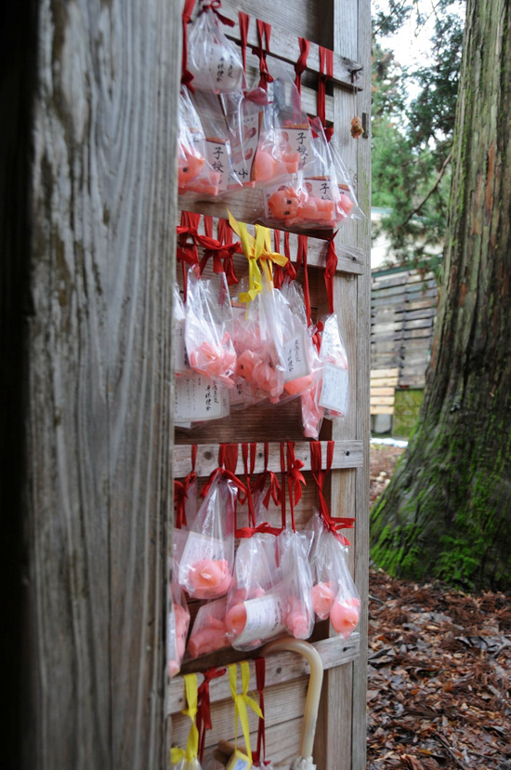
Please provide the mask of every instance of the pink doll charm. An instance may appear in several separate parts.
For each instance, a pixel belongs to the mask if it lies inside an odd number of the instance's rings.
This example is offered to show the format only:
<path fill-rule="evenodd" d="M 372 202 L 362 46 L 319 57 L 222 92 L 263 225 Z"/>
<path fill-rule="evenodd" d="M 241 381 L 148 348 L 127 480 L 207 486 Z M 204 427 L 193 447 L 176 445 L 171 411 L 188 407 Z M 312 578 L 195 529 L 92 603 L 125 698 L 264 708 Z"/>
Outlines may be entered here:
<path fill-rule="evenodd" d="M 219 381 L 228 387 L 233 387 L 234 383 L 233 374 L 236 362 L 236 355 L 232 344 L 230 344 L 231 338 L 228 332 L 225 332 L 219 345 L 205 339 L 195 350 L 191 351 L 189 358 L 191 367 L 199 373 Z"/>
<path fill-rule="evenodd" d="M 225 559 L 217 560 L 205 558 L 191 565 L 189 571 L 189 579 L 194 597 L 198 599 L 212 599 L 227 593 L 232 579 L 229 564 Z"/>
<path fill-rule="evenodd" d="M 188 651 L 193 658 L 210 653 L 228 646 L 228 640 L 226 634 L 225 618 L 226 598 L 211 602 L 206 604 L 200 608 L 196 618 L 188 644 Z"/>
<path fill-rule="evenodd" d="M 338 634 L 344 638 L 348 638 L 359 622 L 360 608 L 359 609 L 360 602 L 358 598 L 354 597 L 349 597 L 342 601 L 338 600 L 335 601 L 330 612 L 330 619 L 333 627 Z"/>
<path fill-rule="evenodd" d="M 274 192 L 268 199 L 268 206 L 274 218 L 282 221 L 289 225 L 300 223 L 308 223 L 312 226 L 316 225 L 335 225 L 335 209 L 334 202 L 309 195 L 305 190 L 297 190 L 292 187 L 282 187 Z"/>
<path fill-rule="evenodd" d="M 312 598 L 314 610 L 319 619 L 324 620 L 329 616 L 335 599 L 335 594 L 331 587 L 329 582 L 324 583 L 319 583 L 314 586 L 312 590 Z"/>

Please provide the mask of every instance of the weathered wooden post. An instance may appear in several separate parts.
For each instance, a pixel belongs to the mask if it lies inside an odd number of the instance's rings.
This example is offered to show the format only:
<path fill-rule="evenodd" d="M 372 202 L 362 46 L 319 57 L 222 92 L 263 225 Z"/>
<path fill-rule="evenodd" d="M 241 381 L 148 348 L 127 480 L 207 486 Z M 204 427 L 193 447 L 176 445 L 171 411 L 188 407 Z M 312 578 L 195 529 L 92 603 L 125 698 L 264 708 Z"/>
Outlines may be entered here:
<path fill-rule="evenodd" d="M 161 768 L 165 760 L 163 659 L 166 537 L 171 487 L 169 450 L 171 310 L 176 211 L 175 158 L 181 29 L 179 4 L 162 0 L 113 2 L 36 0 L 11 4 L 3 31 L 1 155 L 2 159 L 2 370 L 5 388 L 1 435 L 7 481 L 2 490 L 5 514 L 12 520 L 5 537 L 12 586 L 10 656 L 16 689 L 23 673 L 24 693 L 13 713 L 12 765 L 20 768 Z"/>

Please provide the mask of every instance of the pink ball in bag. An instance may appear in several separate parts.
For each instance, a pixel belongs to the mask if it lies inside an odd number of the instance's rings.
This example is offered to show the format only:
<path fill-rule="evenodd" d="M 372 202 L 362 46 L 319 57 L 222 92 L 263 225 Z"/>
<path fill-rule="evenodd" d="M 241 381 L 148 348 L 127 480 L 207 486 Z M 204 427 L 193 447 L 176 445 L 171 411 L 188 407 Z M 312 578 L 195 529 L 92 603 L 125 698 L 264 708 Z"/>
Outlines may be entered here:
<path fill-rule="evenodd" d="M 318 617 L 323 620 L 327 618 L 331 611 L 335 598 L 335 594 L 329 583 L 320 582 L 312 588 L 312 598 L 314 610 Z"/>
<path fill-rule="evenodd" d="M 358 624 L 360 611 L 359 607 L 360 603 L 357 598 L 351 598 L 345 599 L 342 603 L 337 601 L 333 605 L 330 614 L 330 620 L 335 631 L 346 640 Z"/>
<path fill-rule="evenodd" d="M 291 597 L 290 606 L 290 610 L 286 618 L 286 626 L 294 638 L 299 639 L 307 639 L 310 635 L 310 619 L 308 616 L 307 608 L 303 605 L 301 601 L 295 597 Z"/>
<path fill-rule="evenodd" d="M 231 607 L 226 616 L 226 626 L 227 632 L 235 636 L 239 636 L 245 628 L 247 617 L 246 609 L 244 603 L 238 603 Z"/>
<path fill-rule="evenodd" d="M 217 560 L 206 558 L 197 562 L 190 567 L 189 574 L 189 581 L 193 592 L 193 596 L 198 599 L 213 599 L 224 595 L 228 591 L 232 578 L 227 559 Z"/>
<path fill-rule="evenodd" d="M 221 649 L 227 645 L 226 632 L 225 624 L 220 620 L 209 616 L 206 621 L 206 625 L 199 631 L 193 633 L 189 640 L 188 647 L 190 654 L 193 658 Z"/>
<path fill-rule="evenodd" d="M 341 192 L 338 204 L 344 215 L 349 216 L 354 204 L 352 200 L 345 194 Z"/>

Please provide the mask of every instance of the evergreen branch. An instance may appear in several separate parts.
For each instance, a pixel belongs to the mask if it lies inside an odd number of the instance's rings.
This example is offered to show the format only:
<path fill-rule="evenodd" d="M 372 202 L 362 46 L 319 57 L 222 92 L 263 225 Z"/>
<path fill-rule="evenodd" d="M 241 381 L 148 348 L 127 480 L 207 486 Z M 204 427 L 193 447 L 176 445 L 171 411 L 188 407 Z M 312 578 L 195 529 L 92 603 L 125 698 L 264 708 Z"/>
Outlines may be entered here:
<path fill-rule="evenodd" d="M 451 151 L 444 161 L 438 176 L 433 186 L 429 191 L 425 197 L 417 207 L 413 209 L 399 227 L 400 228 L 404 228 L 412 218 L 414 216 L 418 213 L 438 187 L 448 165 L 452 158 L 452 149 Z"/>

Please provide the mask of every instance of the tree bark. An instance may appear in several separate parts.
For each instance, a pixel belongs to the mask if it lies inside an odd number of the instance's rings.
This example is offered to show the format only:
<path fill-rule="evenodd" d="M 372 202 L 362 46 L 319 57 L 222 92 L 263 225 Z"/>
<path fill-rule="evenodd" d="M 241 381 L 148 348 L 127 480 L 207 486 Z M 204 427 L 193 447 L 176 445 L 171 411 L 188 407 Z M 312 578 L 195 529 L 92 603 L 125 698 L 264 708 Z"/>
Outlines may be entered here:
<path fill-rule="evenodd" d="M 414 436 L 386 492 L 371 513 L 372 553 L 375 562 L 392 574 L 419 579 L 437 578 L 464 587 L 511 589 L 511 315 L 510 296 L 511 274 L 511 37 L 509 0 L 481 3 L 469 0 L 455 135 L 453 177 L 438 318 L 423 406 Z"/>

